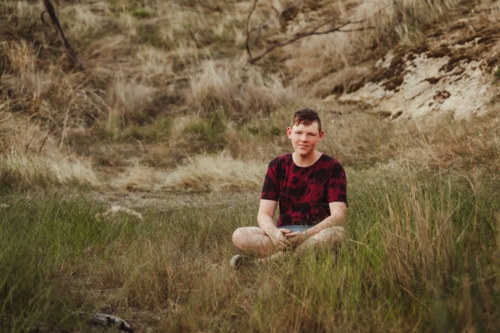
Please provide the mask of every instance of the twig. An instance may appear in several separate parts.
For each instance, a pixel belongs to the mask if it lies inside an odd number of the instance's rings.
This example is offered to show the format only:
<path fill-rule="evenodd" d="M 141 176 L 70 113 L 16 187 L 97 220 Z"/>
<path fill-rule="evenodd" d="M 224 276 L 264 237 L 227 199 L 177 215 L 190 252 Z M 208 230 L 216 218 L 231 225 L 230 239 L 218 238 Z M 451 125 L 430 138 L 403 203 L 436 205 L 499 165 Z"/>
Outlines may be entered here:
<path fill-rule="evenodd" d="M 339 30 L 339 32 L 356 32 L 358 31 L 371 30 L 376 28 L 372 26 L 368 27 L 367 27 L 355 29 L 343 30 Z"/>
<path fill-rule="evenodd" d="M 63 31 L 56 14 L 53 6 L 50 0 L 43 0 L 46 10 L 42 13 L 41 18 L 44 23 L 43 15 L 48 12 L 54 27 L 59 37 L 65 48 L 65 51 L 67 55 L 80 70 L 84 70 L 84 66 L 78 57 L 76 53 L 71 47 L 63 32 Z"/>
<path fill-rule="evenodd" d="M 475 281 L 466 283 L 459 287 L 454 288 L 454 290 L 457 290 L 463 288 L 468 287 L 472 285 L 477 283 L 486 281 L 493 278 L 497 277 L 500 274 L 493 274 L 495 275 L 490 275 L 492 276 L 482 278 Z"/>
<path fill-rule="evenodd" d="M 417 301 L 422 305 L 426 305 L 421 301 L 414 295 L 408 290 L 401 285 L 398 285 L 413 298 Z"/>
<path fill-rule="evenodd" d="M 67 126 L 66 128 L 69 113 L 70 109 L 69 105 L 68 107 L 65 116 L 63 124 L 63 129 L 62 131 L 60 144 L 59 149 L 62 149 L 64 140 L 65 135 L 66 137 L 67 130 Z"/>
<path fill-rule="evenodd" d="M 39 154 L 40 154 L 48 138 L 50 131 L 49 131 L 44 138 L 39 148 L 38 153 Z"/>
<path fill-rule="evenodd" d="M 36 132 L 35 132 L 32 137 L 30 141 L 26 146 L 26 150 L 25 153 L 27 154 L 31 145 L 35 138 L 36 134 Z"/>
<path fill-rule="evenodd" d="M 275 12 L 279 15 L 278 16 L 280 15 L 280 11 L 275 7 L 272 5 L 271 4 L 271 8 L 275 11 L 277 11 Z"/>

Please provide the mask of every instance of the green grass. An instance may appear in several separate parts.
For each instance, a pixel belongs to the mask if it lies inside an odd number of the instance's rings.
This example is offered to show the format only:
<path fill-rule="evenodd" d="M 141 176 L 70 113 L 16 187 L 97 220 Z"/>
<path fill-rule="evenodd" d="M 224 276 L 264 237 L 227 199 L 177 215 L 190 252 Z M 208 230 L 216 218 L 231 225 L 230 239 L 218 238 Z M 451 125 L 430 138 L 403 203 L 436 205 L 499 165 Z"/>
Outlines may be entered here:
<path fill-rule="evenodd" d="M 227 143 L 223 136 L 227 126 L 225 116 L 222 109 L 222 111 L 217 111 L 207 120 L 200 120 L 196 122 L 189 123 L 184 129 L 182 134 L 192 134 L 189 139 L 193 139 L 190 144 L 194 147 L 200 146 L 202 150 L 205 148 L 208 152 L 222 151 L 227 144 Z"/>
<path fill-rule="evenodd" d="M 231 270 L 227 262 L 235 252 L 231 242 L 231 233 L 239 226 L 254 225 L 258 197 L 244 199 L 221 195 L 219 204 L 205 204 L 206 200 L 165 210 L 165 206 L 144 208 L 145 221 L 124 215 L 107 220 L 97 220 L 94 215 L 106 209 L 102 205 L 82 197 L 67 198 L 57 195 L 27 201 L 22 197 L 3 197 L 11 206 L 0 209 L 0 326 L 4 332 L 20 332 L 36 328 L 78 330 L 87 325 L 71 313 L 75 311 L 103 312 L 120 316 L 142 331 L 147 327 L 162 331 L 190 332 L 194 331 L 253 332 L 406 331 L 496 331 L 500 325 L 499 262 L 500 185 L 488 177 L 472 180 L 456 173 L 415 172 L 409 169 L 398 173 L 378 173 L 373 170 L 348 173 L 350 181 L 350 206 L 347 224 L 348 239 L 338 252 L 311 254 L 298 258 L 291 254 L 279 263 L 261 269 Z"/>
<path fill-rule="evenodd" d="M 142 8 L 138 8 L 131 11 L 132 16 L 133 16 L 140 19 L 147 18 L 149 18 L 151 15 L 152 14 L 148 11 Z"/>

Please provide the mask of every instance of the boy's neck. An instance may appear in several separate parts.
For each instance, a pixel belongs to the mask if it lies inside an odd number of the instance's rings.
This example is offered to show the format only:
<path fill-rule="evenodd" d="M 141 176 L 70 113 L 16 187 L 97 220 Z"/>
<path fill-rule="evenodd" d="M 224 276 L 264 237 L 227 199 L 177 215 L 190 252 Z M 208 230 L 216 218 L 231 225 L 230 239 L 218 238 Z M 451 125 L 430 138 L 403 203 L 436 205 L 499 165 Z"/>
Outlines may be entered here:
<path fill-rule="evenodd" d="M 292 155 L 293 160 L 296 165 L 300 167 L 307 167 L 313 164 L 320 158 L 322 154 L 314 149 L 314 152 L 311 154 L 307 156 L 302 156 L 299 154 L 295 152 Z"/>

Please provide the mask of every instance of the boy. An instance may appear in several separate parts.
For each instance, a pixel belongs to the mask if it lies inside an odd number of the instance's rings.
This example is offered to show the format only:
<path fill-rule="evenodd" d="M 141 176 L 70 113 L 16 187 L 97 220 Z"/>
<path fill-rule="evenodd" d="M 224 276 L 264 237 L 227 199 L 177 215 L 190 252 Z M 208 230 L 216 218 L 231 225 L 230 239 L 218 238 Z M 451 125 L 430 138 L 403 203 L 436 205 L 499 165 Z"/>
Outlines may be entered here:
<path fill-rule="evenodd" d="M 300 252 L 310 248 L 329 247 L 342 241 L 345 237 L 343 226 L 347 208 L 346 177 L 342 167 L 338 161 L 316 150 L 316 145 L 324 136 L 318 114 L 313 110 L 305 108 L 295 112 L 290 125 L 286 130 L 295 152 L 277 157 L 270 162 L 263 186 L 257 219 L 259 227 L 243 227 L 236 230 L 232 238 L 234 244 L 245 255 L 235 255 L 230 261 L 231 266 L 238 267 L 250 262 L 264 263 L 282 256 L 285 251 L 294 250 Z M 280 209 L 279 217 L 276 225 L 273 218 L 278 204 Z"/>

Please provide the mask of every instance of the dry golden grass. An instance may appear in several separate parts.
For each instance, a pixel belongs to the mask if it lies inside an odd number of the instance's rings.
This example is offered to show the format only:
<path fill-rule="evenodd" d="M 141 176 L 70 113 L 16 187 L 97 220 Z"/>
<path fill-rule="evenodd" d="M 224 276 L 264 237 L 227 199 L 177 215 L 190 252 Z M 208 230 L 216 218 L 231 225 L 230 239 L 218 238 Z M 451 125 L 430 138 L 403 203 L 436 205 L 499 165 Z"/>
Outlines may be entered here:
<path fill-rule="evenodd" d="M 124 126 L 132 123 L 143 122 L 145 116 L 144 111 L 152 102 L 155 92 L 155 88 L 151 86 L 125 79 L 123 74 L 118 73 L 110 89 L 107 94 L 107 104 L 113 109 L 113 113 L 119 115 L 121 121 L 120 125 Z"/>
<path fill-rule="evenodd" d="M 440 170 L 454 169 L 471 171 L 476 170 L 484 171 L 493 176 L 500 171 L 500 140 L 499 121 L 494 112 L 488 116 L 467 121 L 455 121 L 449 117 L 445 117 L 416 121 L 411 123 L 393 122 L 366 115 L 354 115 L 350 121 L 341 116 L 337 116 L 332 119 L 326 117 L 325 130 L 326 135 L 319 147 L 336 157 L 347 165 L 360 168 L 372 166 L 376 164 L 396 163 Z"/>
<path fill-rule="evenodd" d="M 209 61 L 202 64 L 201 70 L 201 74 L 196 76 L 191 79 L 191 90 L 185 98 L 195 110 L 214 109 L 221 107 L 230 112 L 233 118 L 239 121 L 246 120 L 253 113 L 266 113 L 280 106 L 293 102 L 294 98 L 294 90 L 289 88 L 285 88 L 277 75 L 266 75 L 254 67 L 239 65 L 235 65 L 219 62 Z"/>
<path fill-rule="evenodd" d="M 54 136 L 26 117 L 21 117 L 0 110 L 0 131 L 2 135 L 2 140 L 0 148 L 0 178 L 3 185 L 12 190 L 44 187 L 52 185 L 71 185 L 78 184 L 88 186 L 99 186 L 101 182 L 95 173 L 90 159 L 69 152 L 62 138 Z"/>
<path fill-rule="evenodd" d="M 9 14 L 13 12 L 13 14 L 19 23 L 21 27 L 28 27 L 40 24 L 39 19 L 39 14 L 43 7 L 43 4 L 39 2 L 37 3 L 30 3 L 27 1 L 4 1 L 2 5 L 3 12 L 9 13 Z"/>
<path fill-rule="evenodd" d="M 147 45 L 143 45 L 139 47 L 135 56 L 136 60 L 139 65 L 135 68 L 137 75 L 141 75 L 143 79 L 156 85 L 159 85 L 166 80 L 170 80 L 175 78 L 175 74 L 173 70 L 173 65 L 168 56 L 168 53 L 160 49 Z"/>
<path fill-rule="evenodd" d="M 37 52 L 32 45 L 23 40 L 19 43 L 4 44 L 4 53 L 11 67 L 12 75 L 2 75 L 2 86 L 13 94 L 18 95 L 21 99 L 12 98 L 14 105 L 18 103 L 20 108 L 27 107 L 29 110 L 24 110 L 32 113 L 37 112 L 41 105 L 45 94 L 52 87 L 52 77 L 50 68 L 48 72 L 37 69 Z M 10 102 L 9 97 L 4 95 L 3 100 Z"/>
<path fill-rule="evenodd" d="M 161 185 L 164 181 L 167 176 L 167 173 L 163 171 L 160 171 L 154 168 L 137 164 L 133 167 L 130 167 L 122 174 L 114 179 L 111 183 L 111 187 L 118 189 L 137 191 L 156 191 L 161 189 Z"/>
<path fill-rule="evenodd" d="M 105 22 L 105 18 L 111 14 L 109 4 L 103 1 L 97 1 L 99 2 L 72 4 L 62 7 L 59 13 L 61 18 L 61 23 L 70 38 L 78 38 L 78 36 L 89 34 L 91 35 L 102 34 L 101 30 L 104 29 L 103 23 Z"/>
<path fill-rule="evenodd" d="M 53 185 L 73 185 L 78 184 L 96 187 L 102 184 L 93 170 L 89 160 L 83 158 L 70 155 L 65 156 L 61 154 L 50 156 L 30 155 L 17 152 L 11 152 L 7 154 L 0 154 L 0 176 L 3 186 L 12 190 L 36 188 L 45 187 Z"/>
<path fill-rule="evenodd" d="M 67 130 L 73 126 L 81 126 L 82 120 L 82 110 L 71 109 L 78 103 L 79 96 L 68 96 L 64 88 L 55 84 L 58 70 L 54 65 L 45 70 L 38 69 L 38 56 L 33 46 L 23 40 L 19 43 L 4 44 L 4 54 L 10 65 L 11 74 L 3 74 L 1 88 L 10 93 L 2 96 L 1 101 L 3 108 L 0 112 L 0 130 L 2 134 L 2 144 L 0 148 L 1 168 L 1 177 L 4 185 L 11 188 L 26 188 L 44 186 L 51 184 L 67 184 L 76 183 L 97 186 L 100 182 L 94 173 L 88 158 L 77 156 L 67 150 Z M 59 90 L 58 97 L 62 99 L 71 98 L 62 114 L 44 98 L 53 90 Z M 49 120 L 48 124 L 41 119 Z"/>
<path fill-rule="evenodd" d="M 222 152 L 216 156 L 206 155 L 199 155 L 188 159 L 174 170 L 170 172 L 161 171 L 154 168 L 143 166 L 138 164 L 128 170 L 117 179 L 112 182 L 113 187 L 119 189 L 151 191 L 165 190 L 172 191 L 192 191 L 197 192 L 231 190 L 255 190 L 260 188 L 267 168 L 267 164 L 250 160 L 238 160 L 233 158 L 226 152 Z"/>
<path fill-rule="evenodd" d="M 188 159 L 186 163 L 167 176 L 162 185 L 163 188 L 171 190 L 191 190 L 198 191 L 221 190 L 232 190 L 236 189 L 245 190 L 253 190 L 261 187 L 267 166 L 266 164 L 249 160 L 234 160 L 228 153 L 223 152 L 216 156 L 198 156 Z"/>
<path fill-rule="evenodd" d="M 446 127 L 439 123 L 434 124 L 434 126 L 426 126 L 425 129 L 417 128 L 417 135 L 420 134 L 421 140 L 419 145 L 408 150 L 401 158 L 406 159 L 410 158 L 415 161 L 420 161 L 432 167 L 439 169 L 464 169 L 480 175 L 485 170 L 489 176 L 497 178 L 500 173 L 500 129 L 498 117 L 487 116 L 483 118 L 470 121 L 453 122 L 450 126 Z"/>

